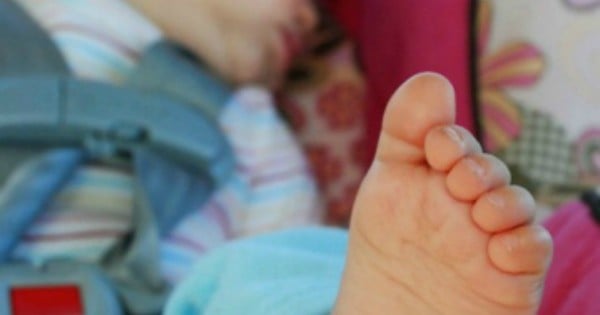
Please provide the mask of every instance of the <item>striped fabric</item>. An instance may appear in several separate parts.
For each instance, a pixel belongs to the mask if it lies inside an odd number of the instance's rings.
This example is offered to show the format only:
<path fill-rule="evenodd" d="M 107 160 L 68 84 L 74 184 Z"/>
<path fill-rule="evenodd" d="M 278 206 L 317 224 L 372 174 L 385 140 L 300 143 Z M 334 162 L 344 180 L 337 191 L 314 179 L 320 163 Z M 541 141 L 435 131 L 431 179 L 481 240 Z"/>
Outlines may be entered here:
<path fill-rule="evenodd" d="M 161 245 L 161 264 L 166 278 L 175 283 L 185 275 L 192 262 L 207 251 L 230 239 L 251 235 L 286 227 L 320 223 L 320 213 L 314 181 L 298 146 L 276 111 L 269 93 L 259 88 L 245 87 L 235 93 L 220 118 L 220 124 L 233 147 L 238 159 L 235 175 L 203 208 L 189 215 Z M 132 178 L 123 171 L 97 166 L 89 166 L 78 171 L 73 180 L 29 231 L 15 252 L 15 257 L 37 262 L 53 257 L 74 257 L 92 262 L 96 261 L 130 230 L 132 213 Z M 135 65 L 138 57 L 145 47 L 161 37 L 161 32 L 121 0 L 18 0 L 51 35 L 65 56 L 74 73 L 82 78 L 117 83 L 121 82 Z"/>
<path fill-rule="evenodd" d="M 161 32 L 122 0 L 53 0 L 49 1 L 39 0 L 17 0 L 21 5 L 48 31 L 60 49 L 73 71 L 82 78 L 113 82 L 120 82 L 135 65 L 137 59 L 146 46 L 161 38 Z"/>
<path fill-rule="evenodd" d="M 163 269 L 171 281 L 176 282 L 188 272 L 192 262 L 208 250 L 221 244 L 228 239 L 246 236 L 292 226 L 312 224 L 319 221 L 319 213 L 316 198 L 315 186 L 300 151 L 290 133 L 282 123 L 273 106 L 270 95 L 265 90 L 248 87 L 238 91 L 229 103 L 221 117 L 221 124 L 233 146 L 238 162 L 234 177 L 230 181 L 204 208 L 186 218 L 163 244 L 161 250 L 163 257 Z"/>
<path fill-rule="evenodd" d="M 111 246 L 130 230 L 132 214 L 132 179 L 128 175 L 118 171 L 97 167 L 89 167 L 79 170 L 66 188 L 58 196 L 45 214 L 37 220 L 36 224 L 31 227 L 14 253 L 19 258 L 29 259 L 36 263 L 41 262 L 48 258 L 74 257 L 91 262 L 97 261 L 109 250 Z"/>

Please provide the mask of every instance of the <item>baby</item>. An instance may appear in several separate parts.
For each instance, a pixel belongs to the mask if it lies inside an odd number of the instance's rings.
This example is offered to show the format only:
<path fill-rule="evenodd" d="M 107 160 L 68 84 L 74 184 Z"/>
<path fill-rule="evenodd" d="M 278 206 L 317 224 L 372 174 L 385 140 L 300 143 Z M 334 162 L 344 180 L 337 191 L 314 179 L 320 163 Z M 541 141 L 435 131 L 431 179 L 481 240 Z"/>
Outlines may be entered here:
<path fill-rule="evenodd" d="M 543 228 L 533 223 L 534 202 L 530 194 L 521 188 L 509 185 L 510 175 L 505 165 L 493 156 L 483 153 L 476 139 L 464 129 L 455 125 L 454 92 L 449 82 L 438 74 L 424 73 L 415 76 L 402 85 L 392 97 L 386 111 L 376 156 L 356 199 L 349 234 L 348 252 L 341 287 L 333 310 L 333 314 L 536 314 L 552 249 L 551 237 Z M 248 1 L 192 0 L 165 1 L 129 0 L 134 6 L 158 25 L 166 35 L 194 52 L 216 72 L 233 83 L 259 83 L 271 87 L 278 87 L 293 57 L 302 50 L 304 39 L 316 24 L 316 15 L 311 3 L 305 0 L 258 0 Z"/>
<path fill-rule="evenodd" d="M 545 272 L 548 268 L 552 249 L 551 237 L 542 227 L 533 223 L 534 201 L 530 194 L 522 188 L 510 185 L 510 175 L 506 166 L 492 155 L 482 153 L 480 145 L 468 131 L 454 124 L 455 115 L 454 92 L 449 82 L 439 75 L 427 73 L 410 78 L 392 97 L 384 117 L 383 126 L 375 159 L 362 185 L 354 206 L 346 267 L 334 314 L 535 314 L 541 295 Z M 129 0 L 157 23 L 169 35 L 204 58 L 222 75 L 236 82 L 258 81 L 275 87 L 294 54 L 302 47 L 301 40 L 315 24 L 315 14 L 307 0 L 260 0 L 250 1 L 190 0 L 170 3 L 167 9 L 158 1 Z"/>

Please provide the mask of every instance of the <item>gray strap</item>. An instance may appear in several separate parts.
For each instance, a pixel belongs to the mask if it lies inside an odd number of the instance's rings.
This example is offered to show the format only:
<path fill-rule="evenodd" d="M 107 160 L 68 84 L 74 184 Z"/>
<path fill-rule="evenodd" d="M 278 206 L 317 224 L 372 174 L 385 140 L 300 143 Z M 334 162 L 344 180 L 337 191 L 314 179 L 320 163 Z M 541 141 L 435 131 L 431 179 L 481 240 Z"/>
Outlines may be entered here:
<path fill-rule="evenodd" d="M 131 73 L 126 85 L 130 86 L 150 94 L 162 94 L 192 105 L 200 110 L 212 120 L 216 121 L 218 116 L 231 93 L 230 88 L 225 83 L 209 72 L 195 59 L 175 45 L 165 41 L 159 41 L 145 51 L 136 69 Z"/>
<path fill-rule="evenodd" d="M 143 190 L 143 186 L 139 181 L 138 175 L 135 184 L 135 193 L 133 219 L 134 225 L 133 229 L 128 237 L 121 240 L 103 259 L 102 266 L 112 280 L 115 288 L 121 298 L 123 306 L 128 314 L 160 314 L 165 304 L 170 288 L 161 277 L 159 262 L 159 238 L 156 219 L 152 212 L 153 207 L 150 203 L 147 193 Z"/>
<path fill-rule="evenodd" d="M 111 158 L 124 154 L 131 157 L 136 178 L 134 226 L 129 236 L 123 239 L 104 257 L 101 265 L 122 302 L 127 314 L 160 314 L 170 288 L 161 278 L 159 267 L 159 238 L 169 232 L 181 218 L 204 203 L 217 185 L 223 184 L 233 171 L 234 161 L 232 151 L 216 124 L 217 116 L 229 92 L 223 83 L 214 79 L 168 44 L 158 44 L 147 53 L 129 81 L 130 86 L 144 91 L 146 96 L 134 91 L 90 82 L 83 82 L 56 75 L 68 72 L 59 52 L 44 32 L 10 1 L 0 0 L 0 54 L 0 76 L 26 75 L 0 81 L 0 144 L 12 144 L 72 146 L 83 149 L 64 150 L 44 155 L 9 181 L 0 195 L 0 262 L 4 260 L 21 236 L 81 163 L 90 158 Z M 55 77 L 32 77 L 28 75 L 50 73 Z M 15 48 L 13 42 L 22 45 Z"/>
<path fill-rule="evenodd" d="M 155 156 L 152 152 L 141 150 L 133 152 L 134 172 L 136 174 L 133 227 L 128 237 L 124 238 L 103 257 L 101 265 L 128 314 L 160 314 L 171 288 L 161 277 L 159 262 L 159 238 L 168 233 L 183 216 L 199 208 L 208 198 L 213 190 L 206 178 L 198 178 L 169 161 Z M 79 150 L 62 149 L 50 152 L 24 166 L 15 173 L 0 196 L 0 261 L 5 261 L 17 242 L 38 215 L 46 208 L 47 204 L 72 176 L 75 169 L 85 162 L 84 153 Z M 86 286 L 94 288 L 96 282 L 90 281 Z"/>
<path fill-rule="evenodd" d="M 134 216 L 135 226 L 129 237 L 124 239 L 107 254 L 102 264 L 109 276 L 113 280 L 125 307 L 132 314 L 159 314 L 165 304 L 170 288 L 161 277 L 159 262 L 159 240 L 176 226 L 183 216 L 199 208 L 208 198 L 213 189 L 207 186 L 210 182 L 206 179 L 198 178 L 169 161 L 161 158 L 151 152 L 141 149 L 133 152 L 134 166 L 134 173 L 136 174 Z"/>
<path fill-rule="evenodd" d="M 0 0 L 0 38 L 2 42 L 0 46 L 0 76 L 20 75 L 31 74 L 67 74 L 69 70 L 61 54 L 52 41 L 38 25 L 16 4 L 12 1 L 8 0 Z"/>
<path fill-rule="evenodd" d="M 91 157 L 103 158 L 122 153 L 132 155 L 137 182 L 135 200 L 135 225 L 131 234 L 111 250 L 102 263 L 102 268 L 106 271 L 128 312 L 132 314 L 159 314 L 170 288 L 160 277 L 159 262 L 159 236 L 167 234 L 181 218 L 191 211 L 198 209 L 214 190 L 215 185 L 224 182 L 233 168 L 233 156 L 222 135 L 215 126 L 204 118 L 194 119 L 198 112 L 162 97 L 124 96 L 119 89 L 93 83 L 75 82 L 65 85 L 61 84 L 65 79 L 22 79 L 0 80 L 6 89 L 0 95 L 0 105 L 4 114 L 0 119 L 4 121 L 0 142 L 29 143 L 36 139 L 42 144 L 78 145 L 90 150 Z M 49 192 L 48 196 L 32 194 L 29 198 L 36 203 L 35 214 L 39 213 L 51 197 Z M 13 245 L 35 216 L 30 216 L 26 224 L 20 225 L 19 231 L 11 231 Z M 182 158 L 191 158 L 192 167 L 180 166 L 177 154 Z M 137 133 L 138 126 L 148 126 L 149 133 Z M 19 204 L 20 200 L 14 199 L 7 203 Z M 190 154 L 185 154 L 188 145 L 192 146 Z M 61 186 L 48 184 L 49 189 Z M 170 158 L 159 157 L 159 152 Z M 181 151 L 169 149 L 168 145 Z"/>
<path fill-rule="evenodd" d="M 234 160 L 232 151 L 219 127 L 199 110 L 186 103 L 176 101 L 163 95 L 144 95 L 130 89 L 120 88 L 100 83 L 57 77 L 48 76 L 44 77 L 21 77 L 0 80 L 0 144 L 4 143 L 65 146 L 92 147 L 99 155 L 116 156 L 122 151 L 127 151 L 140 147 L 151 150 L 186 167 L 192 173 L 209 173 L 212 179 L 220 185 L 226 181 L 233 172 Z"/>
<path fill-rule="evenodd" d="M 80 164 L 83 155 L 77 150 L 57 150 L 27 163 L 10 178 L 0 193 L 0 261 L 5 261 L 12 250 L 28 227 L 43 210 L 49 201 L 63 186 Z"/>
<path fill-rule="evenodd" d="M 180 222 L 182 218 L 191 212 L 200 209 L 215 190 L 215 186 L 206 173 L 202 174 L 190 173 L 184 168 L 147 150 L 140 149 L 135 152 L 134 167 L 140 188 L 151 207 L 150 211 L 156 220 L 159 236 L 164 237 Z"/>
<path fill-rule="evenodd" d="M 10 177 L 18 168 L 22 166 L 24 161 L 28 161 L 40 157 L 43 153 L 55 148 L 49 148 L 25 146 L 0 146 L 0 190 L 10 178 Z"/>

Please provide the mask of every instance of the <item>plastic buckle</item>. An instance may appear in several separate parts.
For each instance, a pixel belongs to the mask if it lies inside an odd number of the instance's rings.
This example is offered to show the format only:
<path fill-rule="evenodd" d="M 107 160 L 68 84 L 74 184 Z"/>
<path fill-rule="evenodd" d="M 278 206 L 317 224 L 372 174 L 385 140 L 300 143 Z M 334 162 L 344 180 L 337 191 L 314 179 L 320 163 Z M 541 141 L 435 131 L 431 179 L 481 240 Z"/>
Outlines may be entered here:
<path fill-rule="evenodd" d="M 14 264 L 0 265 L 0 314 L 5 315 L 89 315 L 121 315 L 122 311 L 112 287 L 101 272 L 93 266 L 81 263 L 56 261 L 46 264 L 40 268 L 25 264 Z"/>
<path fill-rule="evenodd" d="M 198 109 L 176 99 L 100 83 L 54 76 L 26 77 L 2 78 L 0 82 L 0 144 L 27 146 L 85 147 L 94 156 L 105 158 L 116 157 L 117 162 L 126 159 L 131 150 L 141 148 L 152 152 L 181 166 L 192 173 L 209 174 L 212 180 L 220 185 L 227 181 L 235 169 L 235 159 L 230 146 L 217 124 Z"/>
<path fill-rule="evenodd" d="M 127 162 L 131 159 L 132 149 L 137 146 L 143 146 L 148 139 L 148 133 L 143 127 L 122 123 L 111 126 L 105 131 L 96 131 L 88 133 L 83 142 L 86 152 L 93 158 L 101 160 L 112 160 L 116 162 Z"/>

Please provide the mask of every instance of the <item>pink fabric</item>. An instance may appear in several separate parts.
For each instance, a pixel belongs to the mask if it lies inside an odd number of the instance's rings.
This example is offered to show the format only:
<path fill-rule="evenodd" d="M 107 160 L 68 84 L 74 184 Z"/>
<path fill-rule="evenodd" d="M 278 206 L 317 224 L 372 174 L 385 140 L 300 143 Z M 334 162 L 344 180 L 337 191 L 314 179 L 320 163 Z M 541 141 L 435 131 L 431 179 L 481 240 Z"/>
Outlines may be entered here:
<path fill-rule="evenodd" d="M 469 73 L 469 8 L 470 0 L 443 1 L 400 1 L 378 0 L 357 0 L 345 1 L 327 0 L 349 32 L 357 36 L 359 55 L 367 77 L 369 98 L 367 115 L 368 119 L 368 156 L 372 157 L 377 141 L 383 112 L 388 99 L 399 84 L 417 72 L 426 71 L 437 71 L 447 76 L 456 88 L 458 107 L 458 123 L 473 131 L 474 127 L 471 108 L 471 93 Z"/>
<path fill-rule="evenodd" d="M 587 207 L 581 202 L 571 202 L 558 209 L 556 213 L 545 222 L 545 226 L 549 229 L 553 237 L 555 246 L 553 261 L 546 282 L 545 290 L 541 308 L 539 312 L 540 315 L 595 315 L 600 314 L 600 287 L 599 283 L 600 275 L 600 226 L 592 218 Z"/>
<path fill-rule="evenodd" d="M 336 19 L 353 41 L 356 40 L 359 35 L 361 4 L 361 0 L 322 0 L 320 3 L 326 8 L 328 12 L 332 13 Z"/>

